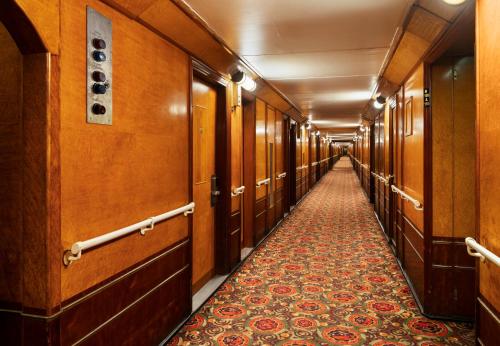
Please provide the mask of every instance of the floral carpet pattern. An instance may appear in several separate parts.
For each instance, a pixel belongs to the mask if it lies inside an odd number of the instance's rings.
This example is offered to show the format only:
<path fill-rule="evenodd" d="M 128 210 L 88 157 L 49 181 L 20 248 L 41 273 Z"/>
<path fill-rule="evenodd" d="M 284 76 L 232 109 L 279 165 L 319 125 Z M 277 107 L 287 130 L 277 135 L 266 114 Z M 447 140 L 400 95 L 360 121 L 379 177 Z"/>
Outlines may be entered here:
<path fill-rule="evenodd" d="M 420 314 L 410 290 L 380 229 L 372 209 L 363 192 L 349 160 L 344 156 L 282 224 L 219 289 L 199 311 L 182 328 L 169 342 L 170 345 L 369 345 L 377 346 L 390 345 L 474 345 L 474 335 L 471 325 L 430 320 Z"/>

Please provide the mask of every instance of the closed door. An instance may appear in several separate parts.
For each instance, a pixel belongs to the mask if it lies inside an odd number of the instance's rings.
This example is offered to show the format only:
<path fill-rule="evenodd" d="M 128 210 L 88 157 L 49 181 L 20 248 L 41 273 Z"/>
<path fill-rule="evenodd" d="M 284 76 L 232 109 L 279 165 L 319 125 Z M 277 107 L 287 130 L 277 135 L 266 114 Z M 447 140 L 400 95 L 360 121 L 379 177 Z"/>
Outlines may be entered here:
<path fill-rule="evenodd" d="M 284 193 L 284 177 L 281 175 L 286 172 L 284 165 L 284 147 L 283 143 L 284 125 L 283 117 L 282 113 L 276 111 L 275 128 L 275 180 L 276 184 L 275 191 L 276 219 L 278 221 L 283 218 L 284 210 L 284 205 L 283 201 Z"/>
<path fill-rule="evenodd" d="M 211 193 L 216 190 L 215 169 L 215 140 L 216 106 L 217 93 L 215 89 L 200 80 L 194 79 L 193 84 L 192 99 L 193 115 L 192 127 L 193 141 L 193 196 L 196 207 L 196 211 L 193 216 L 193 293 L 198 290 L 215 274 L 215 215 L 214 198 Z"/>
<path fill-rule="evenodd" d="M 255 126 L 255 175 L 256 181 L 253 183 L 256 184 L 255 203 L 255 221 L 254 225 L 255 229 L 255 241 L 256 245 L 265 235 L 266 231 L 267 207 L 267 202 L 269 182 L 267 180 L 268 176 L 267 165 L 266 125 L 266 104 L 261 100 L 257 98 L 256 105 L 256 111 L 255 115 L 256 119 Z"/>

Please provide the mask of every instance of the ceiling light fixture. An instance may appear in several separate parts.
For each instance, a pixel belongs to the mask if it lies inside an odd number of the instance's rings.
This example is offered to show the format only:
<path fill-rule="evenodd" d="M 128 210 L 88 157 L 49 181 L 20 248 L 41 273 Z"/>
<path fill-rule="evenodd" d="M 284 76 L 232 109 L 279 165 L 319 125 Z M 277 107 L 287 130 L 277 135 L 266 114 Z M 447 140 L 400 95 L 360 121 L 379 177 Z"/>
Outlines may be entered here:
<path fill-rule="evenodd" d="M 373 104 L 376 109 L 381 109 L 383 108 L 386 101 L 386 99 L 382 96 L 378 96 L 374 101 L 374 103 Z"/>
<path fill-rule="evenodd" d="M 253 91 L 255 90 L 257 85 L 255 81 L 245 73 L 242 71 L 238 71 L 232 75 L 232 81 L 236 83 L 246 90 L 249 91 Z"/>
<path fill-rule="evenodd" d="M 459 5 L 463 4 L 466 0 L 442 0 L 446 3 L 450 5 Z"/>

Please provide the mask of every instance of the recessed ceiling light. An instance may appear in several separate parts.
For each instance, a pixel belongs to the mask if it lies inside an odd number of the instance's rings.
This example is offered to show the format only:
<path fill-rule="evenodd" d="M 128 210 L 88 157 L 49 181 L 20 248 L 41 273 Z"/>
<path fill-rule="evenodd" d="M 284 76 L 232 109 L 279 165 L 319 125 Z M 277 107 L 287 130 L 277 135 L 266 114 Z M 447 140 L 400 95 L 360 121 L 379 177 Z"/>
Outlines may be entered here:
<path fill-rule="evenodd" d="M 467 0 L 442 0 L 446 3 L 452 5 L 459 5 L 465 2 Z"/>

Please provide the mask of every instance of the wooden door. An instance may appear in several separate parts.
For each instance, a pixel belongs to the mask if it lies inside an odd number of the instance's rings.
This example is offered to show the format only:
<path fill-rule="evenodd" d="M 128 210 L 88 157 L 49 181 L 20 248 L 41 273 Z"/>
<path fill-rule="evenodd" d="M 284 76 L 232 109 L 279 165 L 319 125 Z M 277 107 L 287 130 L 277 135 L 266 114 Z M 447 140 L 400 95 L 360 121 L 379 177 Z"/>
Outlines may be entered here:
<path fill-rule="evenodd" d="M 476 45 L 477 61 L 476 65 L 477 97 L 477 156 L 479 161 L 477 167 L 476 194 L 478 198 L 477 229 L 476 239 L 480 244 L 499 256 L 500 252 L 500 154 L 500 124 L 499 120 L 500 108 L 500 81 L 498 77 L 498 64 L 500 60 L 500 2 L 496 0 L 483 0 L 476 2 Z M 479 270 L 479 287 L 477 295 L 477 337 L 482 345 L 497 345 L 500 332 L 500 268 L 489 261 L 481 262 L 477 261 L 477 266 Z"/>
<path fill-rule="evenodd" d="M 193 146 L 193 199 L 196 205 L 196 211 L 193 215 L 193 268 L 192 273 L 193 293 L 200 289 L 215 273 L 215 209 L 211 202 L 212 185 L 215 174 L 215 150 L 216 138 L 215 134 L 217 97 L 217 93 L 215 89 L 198 79 L 193 79 L 192 96 L 193 118 L 192 122 Z"/>
<path fill-rule="evenodd" d="M 285 161 L 284 140 L 284 131 L 285 133 L 284 124 L 285 124 L 282 112 L 276 111 L 275 128 L 275 155 L 276 153 L 275 162 L 275 180 L 276 184 L 275 191 L 276 218 L 276 222 L 282 219 L 284 214 L 284 183 L 286 177 L 282 177 L 282 174 L 286 172 L 284 161 Z"/>
<path fill-rule="evenodd" d="M 385 124 L 386 122 L 385 131 L 385 170 L 388 183 L 385 187 L 385 224 L 390 243 L 390 244 L 394 249 L 396 246 L 394 224 L 394 205 L 392 192 L 390 187 L 394 181 L 394 154 L 395 150 L 394 131 L 396 122 L 397 108 L 397 93 L 389 102 L 388 110 L 385 115 Z"/>
<path fill-rule="evenodd" d="M 386 174 L 385 169 L 385 111 L 380 113 L 379 117 L 378 128 L 378 155 L 377 159 L 378 161 L 377 174 L 381 177 L 385 178 Z M 385 226 L 385 184 L 382 180 L 378 179 L 378 191 L 379 189 L 378 198 L 378 202 L 379 218 L 382 225 L 386 234 L 388 234 L 387 229 Z"/>
<path fill-rule="evenodd" d="M 255 99 L 251 96 L 245 95 L 251 99 L 243 98 L 243 172 L 243 178 L 245 189 L 243 196 L 243 235 L 242 248 L 249 248 L 253 247 L 255 238 L 254 234 L 255 210 L 255 198 L 256 188 L 255 184 L 256 180 L 255 175 L 256 166 L 255 155 L 255 139 L 256 135 L 255 130 L 255 110 L 256 104 Z"/>
<path fill-rule="evenodd" d="M 268 195 L 267 196 L 267 217 L 266 230 L 269 231 L 274 227 L 276 220 L 275 200 L 276 184 L 276 161 L 275 138 L 275 128 L 276 112 L 274 108 L 267 106 L 266 123 L 266 137 L 267 159 L 267 171 L 266 176 L 269 180 L 269 184 L 267 186 Z"/>
<path fill-rule="evenodd" d="M 377 176 L 380 173 L 380 156 L 381 151 L 380 142 L 380 114 L 378 114 L 375 119 L 373 126 L 374 145 L 373 152 L 374 155 L 373 160 L 374 164 L 372 168 L 372 172 L 376 174 L 376 175 L 372 175 L 371 179 L 373 183 L 374 187 L 374 208 L 378 218 L 381 223 L 380 202 L 379 204 L 380 198 L 380 181 Z"/>
<path fill-rule="evenodd" d="M 392 184 L 399 188 L 402 186 L 402 145 L 403 123 L 403 116 L 404 88 L 401 88 L 396 94 L 396 111 L 392 112 L 393 120 L 393 128 L 392 135 L 394 139 L 393 149 L 393 173 Z M 402 202 L 400 198 L 392 192 L 392 213 L 393 227 L 396 250 L 396 256 L 400 262 L 404 262 L 402 222 Z"/>
<path fill-rule="evenodd" d="M 302 132 L 303 127 L 299 124 L 297 124 L 296 129 L 296 161 L 295 159 L 296 167 L 296 195 L 295 202 L 298 203 L 303 195 L 302 188 L 302 175 L 303 171 L 302 167 L 303 163 L 302 156 L 302 139 L 303 141 Z"/>
<path fill-rule="evenodd" d="M 288 175 L 289 195 L 288 193 L 289 199 L 289 206 L 291 207 L 296 204 L 296 198 L 297 194 L 296 190 L 297 186 L 296 179 L 297 181 L 297 172 L 296 153 L 297 143 L 296 145 L 297 137 L 297 126 L 296 121 L 290 120 L 289 135 L 289 164 L 288 166 L 289 170 Z"/>
<path fill-rule="evenodd" d="M 255 223 L 254 225 L 255 245 L 265 236 L 266 230 L 267 208 L 268 184 L 262 183 L 268 178 L 267 173 L 267 156 L 266 133 L 266 104 L 261 100 L 257 98 L 256 105 L 255 146 L 255 157 L 256 173 L 254 185 L 256 186 L 255 201 Z"/>
<path fill-rule="evenodd" d="M 402 173 L 400 189 L 413 198 L 423 204 L 424 198 L 424 102 L 423 98 L 424 80 L 424 67 L 422 63 L 407 81 L 404 86 L 403 126 L 402 141 Z M 401 202 L 402 212 L 402 222 L 404 259 L 403 265 L 413 285 L 421 304 L 424 305 L 424 223 L 424 212 L 415 208 L 411 202 L 406 200 Z"/>

